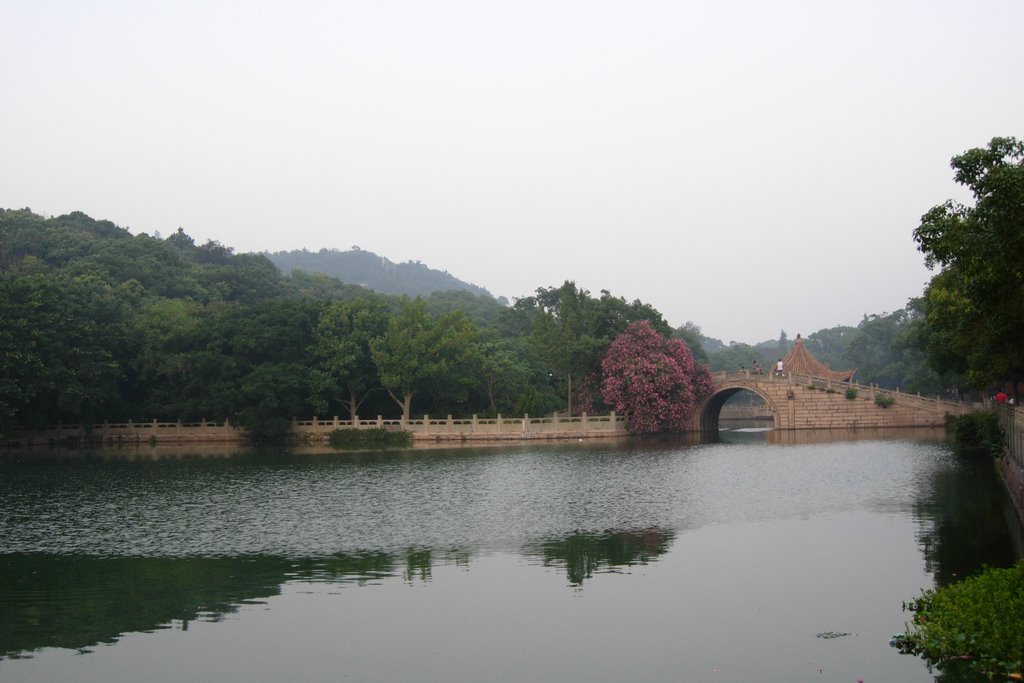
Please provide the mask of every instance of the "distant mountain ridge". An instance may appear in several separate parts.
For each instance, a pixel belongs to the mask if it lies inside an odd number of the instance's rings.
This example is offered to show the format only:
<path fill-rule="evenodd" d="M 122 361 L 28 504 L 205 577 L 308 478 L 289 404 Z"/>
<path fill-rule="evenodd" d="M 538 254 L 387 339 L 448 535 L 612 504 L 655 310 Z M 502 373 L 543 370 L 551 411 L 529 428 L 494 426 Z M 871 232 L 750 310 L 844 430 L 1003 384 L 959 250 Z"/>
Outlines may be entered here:
<path fill-rule="evenodd" d="M 283 251 L 265 254 L 278 269 L 287 274 L 295 270 L 311 273 L 319 273 L 336 278 L 345 283 L 358 285 L 383 294 L 417 296 L 427 296 L 436 291 L 466 291 L 478 296 L 494 297 L 487 289 L 465 282 L 444 271 L 433 269 L 419 262 L 395 263 L 372 252 L 354 247 L 350 250 L 322 249 L 316 252 L 305 250 Z"/>

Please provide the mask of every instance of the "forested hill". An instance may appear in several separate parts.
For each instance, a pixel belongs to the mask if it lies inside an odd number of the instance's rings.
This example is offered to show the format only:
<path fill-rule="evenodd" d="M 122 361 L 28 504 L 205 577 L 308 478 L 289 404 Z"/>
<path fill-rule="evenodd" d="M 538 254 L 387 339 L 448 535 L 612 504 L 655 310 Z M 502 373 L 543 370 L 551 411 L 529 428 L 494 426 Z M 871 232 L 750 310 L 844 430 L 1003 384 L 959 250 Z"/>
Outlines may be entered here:
<path fill-rule="evenodd" d="M 418 296 L 427 296 L 434 292 L 455 290 L 466 291 L 478 296 L 492 296 L 486 289 L 460 280 L 447 272 L 432 269 L 419 262 L 394 263 L 382 256 L 355 247 L 347 252 L 333 249 L 322 249 L 316 252 L 304 250 L 283 251 L 265 254 L 284 274 L 297 270 L 312 274 L 319 273 L 338 279 L 346 283 L 359 285 L 383 294 Z"/>
<path fill-rule="evenodd" d="M 346 324 L 372 328 L 372 338 L 383 335 L 390 318 L 410 306 L 429 320 L 440 319 L 450 328 L 455 317 L 472 330 L 491 330 L 509 310 L 491 296 L 462 291 L 436 292 L 411 302 L 323 275 L 296 271 L 284 276 L 265 254 L 238 253 L 214 240 L 199 245 L 181 229 L 165 238 L 137 233 L 78 212 L 48 219 L 27 209 L 0 209 L 0 440 L 16 425 L 162 419 L 225 419 L 267 432 L 285 425 L 295 415 L 340 414 L 340 390 L 326 379 L 338 374 L 329 344 L 352 335 Z M 377 384 L 364 409 L 376 414 L 389 409 L 387 394 Z M 495 390 L 496 401 L 514 402 L 522 388 L 515 384 L 507 401 Z M 472 411 L 482 412 L 480 389 L 470 401 Z M 428 393 L 422 411 L 437 412 Z M 369 364 L 364 343 L 362 361 Z"/>
<path fill-rule="evenodd" d="M 601 394 L 603 363 L 612 344 L 635 322 L 646 321 L 655 337 L 674 333 L 659 311 L 639 300 L 629 302 L 604 290 L 598 298 L 569 281 L 505 305 L 488 295 L 464 290 L 435 291 L 419 299 L 390 295 L 325 275 L 294 269 L 285 276 L 265 254 L 238 254 L 214 240 L 199 245 L 181 229 L 165 238 L 130 231 L 79 212 L 48 219 L 24 210 L 0 210 L 0 442 L 18 426 L 154 420 L 230 420 L 265 438 L 285 434 L 293 417 L 317 415 L 543 415 L 559 410 L 607 411 Z M 807 349 L 836 368 L 858 368 L 858 380 L 913 390 L 956 385 L 929 373 L 918 340 L 927 336 L 926 318 L 917 306 L 866 319 L 856 328 L 822 330 L 807 337 Z M 690 323 L 674 332 L 713 370 L 736 370 L 757 360 L 766 368 L 788 348 L 787 337 L 756 347 L 740 344 L 702 346 L 699 326 Z M 382 259 L 366 252 L 361 257 L 380 264 Z M 416 263 L 412 271 L 432 272 Z"/>

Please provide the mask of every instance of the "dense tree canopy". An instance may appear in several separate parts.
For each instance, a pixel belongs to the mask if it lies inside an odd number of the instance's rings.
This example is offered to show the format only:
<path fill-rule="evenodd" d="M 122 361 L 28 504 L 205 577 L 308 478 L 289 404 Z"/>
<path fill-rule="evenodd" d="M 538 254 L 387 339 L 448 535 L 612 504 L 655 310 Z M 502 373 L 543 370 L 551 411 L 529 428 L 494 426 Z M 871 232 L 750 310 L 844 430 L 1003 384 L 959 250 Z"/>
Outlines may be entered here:
<path fill-rule="evenodd" d="M 371 354 L 370 342 L 384 335 L 387 329 L 389 311 L 383 302 L 371 299 L 332 303 L 323 310 L 315 329 L 313 354 L 316 364 L 310 371 L 310 379 L 316 408 L 321 414 L 327 410 L 332 396 L 347 408 L 351 419 L 355 419 L 370 390 L 379 386 L 378 371 Z"/>
<path fill-rule="evenodd" d="M 418 298 L 412 301 L 403 300 L 399 313 L 389 319 L 384 333 L 370 342 L 371 356 L 379 372 L 381 383 L 402 411 L 403 419 L 410 419 L 413 394 L 428 393 L 436 400 L 444 396 L 464 400 L 466 388 L 474 381 L 472 373 L 476 365 L 476 328 L 458 311 L 435 318 L 428 313 L 425 302 Z"/>
<path fill-rule="evenodd" d="M 596 300 L 587 290 L 579 289 L 574 282 L 566 281 L 560 288 L 539 288 L 534 296 L 517 300 L 514 309 L 542 360 L 549 368 L 550 376 L 565 397 L 566 413 L 573 414 L 580 381 L 598 371 L 601 358 L 614 337 L 624 330 L 633 321 L 646 320 L 663 335 L 671 335 L 671 329 L 657 310 L 637 300 L 630 303 L 605 291 Z"/>
<path fill-rule="evenodd" d="M 401 301 L 326 276 L 297 272 L 284 277 L 264 255 L 239 254 L 213 240 L 199 246 L 180 228 L 165 239 L 130 232 L 79 213 L 47 219 L 26 210 L 0 210 L 0 401 L 0 435 L 15 426 L 110 420 L 232 420 L 267 438 L 282 433 L 293 415 L 389 413 L 389 390 L 406 417 L 415 409 L 463 413 L 509 411 L 524 401 L 550 411 L 554 394 L 527 330 L 501 334 L 498 329 L 516 330 L 506 306 L 485 294 L 438 292 L 427 298 Z"/>
<path fill-rule="evenodd" d="M 674 355 L 680 348 L 709 361 L 713 369 L 735 370 L 758 359 L 766 366 L 780 352 L 778 339 L 751 346 L 706 339 L 693 322 L 673 331 L 656 309 L 639 301 L 629 302 L 604 290 L 596 297 L 571 282 L 539 290 L 508 307 L 489 296 L 465 291 L 435 292 L 424 298 L 400 299 L 320 274 L 282 274 L 263 254 L 237 254 L 214 240 L 199 245 L 181 228 L 166 238 L 137 234 L 80 213 L 46 219 L 28 210 L 0 210 L 0 437 L 17 425 L 135 420 L 232 420 L 267 438 L 283 433 L 292 417 L 415 414 L 549 414 L 554 411 L 602 410 L 629 402 L 622 395 L 602 393 L 606 379 L 602 363 L 615 339 L 640 320 L 648 340 L 678 336 L 670 348 L 650 351 L 665 368 L 691 367 Z M 807 337 L 808 348 L 836 367 L 860 367 L 858 379 L 912 389 L 938 383 L 935 375 L 922 370 L 925 346 L 933 356 L 946 350 L 951 366 L 958 360 L 957 328 L 929 325 L 932 315 L 944 320 L 966 295 L 952 284 L 965 277 L 961 269 L 948 268 L 935 279 L 932 294 L 953 290 L 945 300 L 933 296 L 897 313 L 866 317 L 858 327 L 823 330 Z M 649 407 L 636 403 L 637 425 L 672 424 L 673 416 L 648 418 Z"/>
<path fill-rule="evenodd" d="M 122 373 L 116 358 L 125 344 L 126 304 L 110 286 L 94 278 L 53 277 L 41 272 L 34 272 L 0 279 L 0 401 L 0 428 L 21 419 L 35 426 L 59 420 L 92 421 L 102 416 L 105 410 L 118 406 L 117 386 Z"/>
<path fill-rule="evenodd" d="M 974 148 L 952 159 L 955 181 L 972 191 L 974 206 L 965 206 L 951 199 L 927 212 L 913 235 L 929 266 L 941 268 L 925 293 L 927 320 L 933 331 L 928 338 L 928 356 L 937 369 L 965 372 L 969 381 L 977 387 L 996 380 L 1019 379 L 1024 375 L 1024 142 L 1011 138 L 993 138 L 985 148 Z"/>

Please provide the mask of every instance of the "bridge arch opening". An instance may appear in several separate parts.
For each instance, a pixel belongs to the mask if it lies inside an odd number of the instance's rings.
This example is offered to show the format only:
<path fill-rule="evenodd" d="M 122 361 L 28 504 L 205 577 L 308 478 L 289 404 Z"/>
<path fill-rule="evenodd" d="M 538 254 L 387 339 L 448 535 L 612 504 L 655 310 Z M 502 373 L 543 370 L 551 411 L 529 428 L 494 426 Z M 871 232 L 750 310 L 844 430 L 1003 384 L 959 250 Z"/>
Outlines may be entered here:
<path fill-rule="evenodd" d="M 778 419 L 777 412 L 768 397 L 748 387 L 740 386 L 730 386 L 721 388 L 705 401 L 699 416 L 699 431 L 716 433 L 721 429 L 723 420 L 727 423 L 738 423 L 741 419 L 744 426 L 755 422 L 761 427 L 778 428 Z"/>

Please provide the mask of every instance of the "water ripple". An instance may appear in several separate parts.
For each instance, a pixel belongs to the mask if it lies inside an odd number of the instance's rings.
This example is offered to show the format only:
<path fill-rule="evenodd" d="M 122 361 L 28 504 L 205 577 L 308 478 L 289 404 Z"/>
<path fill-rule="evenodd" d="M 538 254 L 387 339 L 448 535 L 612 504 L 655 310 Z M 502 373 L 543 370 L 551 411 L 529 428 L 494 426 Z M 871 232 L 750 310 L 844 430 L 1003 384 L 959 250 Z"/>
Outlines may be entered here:
<path fill-rule="evenodd" d="M 327 556 L 343 551 L 390 551 L 417 548 L 517 549 L 541 539 L 580 533 L 658 528 L 678 531 L 710 525 L 795 517 L 852 509 L 907 510 L 919 502 L 935 468 L 949 466 L 945 447 L 898 440 L 789 446 L 762 444 L 692 446 L 657 442 L 624 449 L 614 444 L 416 451 L 397 454 L 297 456 L 281 453 L 228 458 L 143 462 L 0 462 L 0 553 L 31 552 L 117 556 L 216 556 L 268 554 L 299 557 Z"/>

